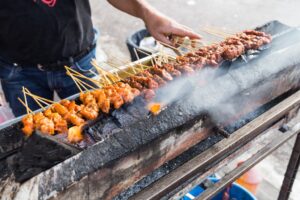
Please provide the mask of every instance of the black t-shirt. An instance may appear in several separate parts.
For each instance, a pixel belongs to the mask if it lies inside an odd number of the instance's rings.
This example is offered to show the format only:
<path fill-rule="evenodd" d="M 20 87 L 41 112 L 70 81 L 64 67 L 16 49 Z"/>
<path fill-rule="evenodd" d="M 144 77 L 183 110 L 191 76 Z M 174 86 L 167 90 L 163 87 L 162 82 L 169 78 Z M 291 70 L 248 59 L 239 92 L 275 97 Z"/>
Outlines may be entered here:
<path fill-rule="evenodd" d="M 47 64 L 55 62 L 59 60 L 65 60 L 70 57 L 78 54 L 86 49 L 92 44 L 94 37 L 90 5 L 88 0 L 0 0 L 0 57 L 12 62 L 34 64 Z"/>

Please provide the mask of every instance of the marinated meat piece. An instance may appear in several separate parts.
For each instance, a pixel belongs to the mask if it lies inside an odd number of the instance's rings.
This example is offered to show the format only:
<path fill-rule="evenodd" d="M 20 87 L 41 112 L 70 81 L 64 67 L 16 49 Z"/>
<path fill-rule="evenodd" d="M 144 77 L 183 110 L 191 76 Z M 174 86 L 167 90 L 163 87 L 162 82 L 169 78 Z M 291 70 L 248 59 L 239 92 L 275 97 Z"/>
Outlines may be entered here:
<path fill-rule="evenodd" d="M 153 76 L 153 79 L 160 85 L 158 86 L 163 86 L 167 84 L 167 82 L 161 78 L 161 77 L 156 74 Z"/>
<path fill-rule="evenodd" d="M 153 66 L 155 67 L 151 68 L 151 72 L 155 74 L 156 74 L 161 77 L 167 81 L 169 81 L 173 80 L 172 76 L 164 69 L 157 67 L 159 66 Z"/>

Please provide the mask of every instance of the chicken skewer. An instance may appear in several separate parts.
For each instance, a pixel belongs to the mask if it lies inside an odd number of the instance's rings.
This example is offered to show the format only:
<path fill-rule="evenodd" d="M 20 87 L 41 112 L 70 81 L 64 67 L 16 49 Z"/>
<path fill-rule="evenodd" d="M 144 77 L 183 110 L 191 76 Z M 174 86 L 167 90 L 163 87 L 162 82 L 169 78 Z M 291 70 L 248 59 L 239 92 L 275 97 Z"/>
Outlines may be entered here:
<path fill-rule="evenodd" d="M 74 81 L 81 93 L 80 94 L 81 105 L 77 105 L 74 101 L 63 100 L 59 103 L 52 104 L 49 108 L 45 108 L 42 104 L 47 105 L 53 101 L 33 95 L 28 89 L 23 89 L 25 102 L 22 101 L 27 111 L 27 115 L 22 119 L 24 126 L 23 128 L 27 135 L 31 135 L 35 128 L 47 134 L 53 134 L 56 132 L 65 132 L 70 125 L 72 126 L 68 131 L 68 138 L 70 142 L 78 142 L 83 139 L 82 128 L 86 121 L 95 119 L 102 113 L 109 113 L 111 109 L 119 109 L 123 104 L 132 102 L 135 97 L 142 94 L 146 100 L 151 101 L 155 95 L 155 90 L 173 80 L 173 77 L 178 77 L 184 74 L 194 73 L 194 71 L 208 65 L 217 66 L 223 60 L 233 60 L 250 49 L 257 49 L 261 46 L 271 42 L 271 37 L 265 33 L 249 30 L 235 35 L 231 35 L 219 44 L 213 44 L 209 46 L 202 47 L 187 54 L 178 57 L 172 61 L 161 58 L 160 62 L 155 61 L 151 67 L 138 63 L 139 69 L 136 68 L 136 73 L 127 72 L 130 77 L 122 81 L 115 75 L 101 68 L 102 75 L 106 81 L 104 85 L 98 81 L 84 76 L 70 68 L 66 68 L 67 72 Z M 34 114 L 29 109 L 27 102 L 26 95 L 31 96 L 40 106 L 45 112 Z M 100 89 L 82 80 L 86 80 L 102 88 Z M 94 65 L 100 68 L 98 64 L 94 60 Z"/>

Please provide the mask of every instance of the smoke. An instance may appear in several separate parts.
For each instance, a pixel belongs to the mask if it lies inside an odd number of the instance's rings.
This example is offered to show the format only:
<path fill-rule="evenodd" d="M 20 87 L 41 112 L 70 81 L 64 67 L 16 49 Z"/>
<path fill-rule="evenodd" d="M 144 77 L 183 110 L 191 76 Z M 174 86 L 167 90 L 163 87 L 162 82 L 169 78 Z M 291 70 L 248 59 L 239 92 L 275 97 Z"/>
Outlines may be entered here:
<path fill-rule="evenodd" d="M 181 109 L 196 115 L 203 111 L 209 113 L 217 123 L 225 122 L 228 118 L 236 116 L 241 113 L 249 107 L 253 107 L 250 102 L 258 102 L 267 99 L 275 98 L 280 92 L 284 92 L 292 87 L 299 84 L 300 70 L 300 40 L 300 35 L 298 31 L 294 33 L 289 33 L 287 37 L 276 38 L 269 49 L 246 56 L 244 60 L 241 59 L 232 63 L 228 71 L 227 65 L 217 69 L 211 68 L 207 68 L 200 70 L 191 76 L 185 76 L 174 81 L 158 91 L 155 101 L 167 105 L 178 101 L 182 101 L 180 105 Z M 275 85 L 283 82 L 285 85 Z M 285 89 L 286 85 L 290 87 Z"/>

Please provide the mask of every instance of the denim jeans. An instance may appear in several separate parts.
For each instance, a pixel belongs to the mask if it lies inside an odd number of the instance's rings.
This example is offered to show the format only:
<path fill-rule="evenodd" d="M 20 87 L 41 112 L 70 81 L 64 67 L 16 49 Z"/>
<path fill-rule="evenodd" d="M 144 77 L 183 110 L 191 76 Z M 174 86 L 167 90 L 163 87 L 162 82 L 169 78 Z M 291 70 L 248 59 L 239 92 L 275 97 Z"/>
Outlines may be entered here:
<path fill-rule="evenodd" d="M 57 71 L 42 71 L 37 68 L 31 67 L 33 68 L 28 67 L 16 66 L 9 64 L 2 60 L 0 60 L 0 77 L 3 90 L 5 97 L 9 104 L 13 112 L 16 117 L 22 115 L 26 113 L 25 107 L 18 101 L 18 97 L 24 100 L 22 90 L 23 86 L 29 89 L 32 93 L 45 98 L 53 100 L 54 95 L 54 91 L 56 91 L 59 97 L 63 99 L 68 97 L 79 92 L 78 88 L 71 78 L 67 75 L 63 65 L 61 70 Z M 95 48 L 90 53 L 77 62 L 75 62 L 72 68 L 77 71 L 86 76 L 91 77 L 95 76 L 96 70 L 89 62 L 95 57 Z M 27 97 L 28 104 L 31 110 L 36 110 L 40 108 L 32 98 Z M 91 69 L 94 72 L 90 72 Z"/>

